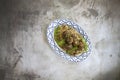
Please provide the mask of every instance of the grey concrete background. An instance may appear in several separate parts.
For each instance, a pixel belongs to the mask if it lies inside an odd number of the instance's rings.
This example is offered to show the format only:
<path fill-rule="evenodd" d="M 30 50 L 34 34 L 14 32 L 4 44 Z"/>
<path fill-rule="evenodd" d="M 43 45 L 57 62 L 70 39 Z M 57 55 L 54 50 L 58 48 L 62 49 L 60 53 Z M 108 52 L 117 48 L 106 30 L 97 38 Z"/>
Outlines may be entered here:
<path fill-rule="evenodd" d="M 120 25 L 120 1 L 118 0 L 0 0 L 0 80 L 120 80 Z M 49 24 L 54 20 L 60 18 L 66 18 L 71 20 L 75 22 L 81 26 L 88 34 L 91 40 L 93 49 L 92 54 L 84 61 L 80 63 L 73 63 L 65 60 L 59 56 L 55 54 L 55 53 L 50 47 L 47 41 L 46 32 L 46 30 Z"/>

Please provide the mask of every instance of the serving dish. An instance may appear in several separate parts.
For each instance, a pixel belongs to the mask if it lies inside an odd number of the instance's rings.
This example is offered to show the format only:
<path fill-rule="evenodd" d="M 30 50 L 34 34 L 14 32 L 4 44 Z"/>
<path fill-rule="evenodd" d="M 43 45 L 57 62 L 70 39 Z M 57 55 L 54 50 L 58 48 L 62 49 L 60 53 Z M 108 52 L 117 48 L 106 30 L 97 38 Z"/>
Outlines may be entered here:
<path fill-rule="evenodd" d="M 47 35 L 48 41 L 50 45 L 57 54 L 66 59 L 70 61 L 77 62 L 82 61 L 88 57 L 88 56 L 91 52 L 91 43 L 89 38 L 88 37 L 88 36 L 84 30 L 78 25 L 72 21 L 67 19 L 59 19 L 54 21 L 48 26 L 47 31 Z M 88 48 L 87 52 L 85 52 L 81 54 L 76 56 L 72 56 L 68 54 L 62 49 L 59 47 L 54 38 L 54 32 L 55 28 L 56 28 L 60 25 L 64 25 L 62 24 L 66 24 L 70 26 L 76 30 L 76 31 L 82 35 L 86 42 L 88 46 Z"/>

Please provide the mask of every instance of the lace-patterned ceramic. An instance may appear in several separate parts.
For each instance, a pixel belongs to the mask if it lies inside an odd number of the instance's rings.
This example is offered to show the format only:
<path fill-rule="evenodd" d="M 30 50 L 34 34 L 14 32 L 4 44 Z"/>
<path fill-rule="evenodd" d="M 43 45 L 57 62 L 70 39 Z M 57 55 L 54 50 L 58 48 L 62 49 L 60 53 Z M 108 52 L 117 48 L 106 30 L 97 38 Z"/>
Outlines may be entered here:
<path fill-rule="evenodd" d="M 50 45 L 57 54 L 66 59 L 70 61 L 72 61 L 77 62 L 82 61 L 88 57 L 88 56 L 91 52 L 91 43 L 86 33 L 80 26 L 73 22 L 69 20 L 65 19 L 59 19 L 61 20 L 56 20 L 51 23 L 47 29 L 47 35 L 48 41 Z M 57 26 L 58 28 L 58 25 L 63 25 L 61 24 L 66 24 L 78 31 L 85 39 L 88 45 L 88 51 L 77 56 L 71 56 L 68 54 L 66 54 L 66 52 L 60 48 L 57 44 L 54 39 L 54 30 Z"/>

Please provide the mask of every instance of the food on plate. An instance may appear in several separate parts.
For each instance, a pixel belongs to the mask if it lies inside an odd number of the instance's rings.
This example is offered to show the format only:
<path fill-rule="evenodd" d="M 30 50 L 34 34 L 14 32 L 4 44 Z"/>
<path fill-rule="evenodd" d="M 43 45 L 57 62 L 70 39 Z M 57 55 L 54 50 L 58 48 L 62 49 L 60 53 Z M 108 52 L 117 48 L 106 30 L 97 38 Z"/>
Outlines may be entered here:
<path fill-rule="evenodd" d="M 88 50 L 88 46 L 85 39 L 83 37 L 80 33 L 78 33 L 75 29 L 70 26 L 66 24 L 61 24 L 63 25 L 59 25 L 56 29 L 55 27 L 54 34 L 54 39 L 59 47 L 64 50 L 67 54 L 74 56 L 81 54 L 87 51 Z"/>

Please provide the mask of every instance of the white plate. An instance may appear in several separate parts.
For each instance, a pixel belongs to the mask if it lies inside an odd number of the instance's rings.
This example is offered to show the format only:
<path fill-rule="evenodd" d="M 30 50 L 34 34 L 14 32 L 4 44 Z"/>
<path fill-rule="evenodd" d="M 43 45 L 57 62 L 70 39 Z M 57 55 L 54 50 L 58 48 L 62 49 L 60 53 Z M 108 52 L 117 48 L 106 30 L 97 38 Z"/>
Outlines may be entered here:
<path fill-rule="evenodd" d="M 48 41 L 50 45 L 57 54 L 66 59 L 70 61 L 77 62 L 82 61 L 88 57 L 88 56 L 91 52 L 91 43 L 89 39 L 88 38 L 87 34 L 86 33 L 80 26 L 73 22 L 67 19 L 61 19 L 53 21 L 48 27 L 47 30 L 47 35 Z M 88 51 L 84 53 L 80 54 L 82 55 L 76 56 L 71 56 L 68 54 L 58 46 L 54 39 L 54 30 L 57 26 L 58 28 L 58 25 L 63 25 L 61 24 L 65 24 L 69 25 L 80 33 L 85 39 L 88 45 Z"/>

